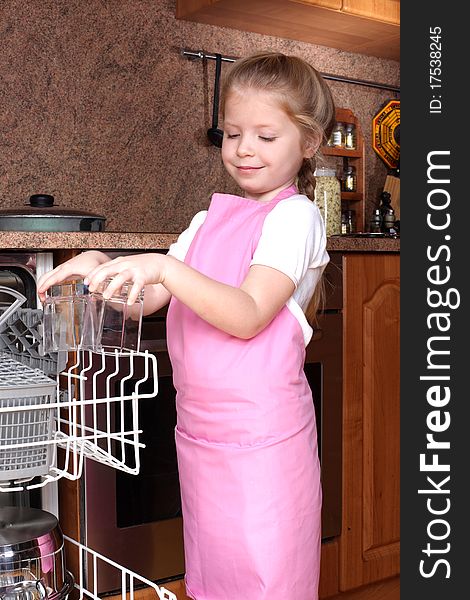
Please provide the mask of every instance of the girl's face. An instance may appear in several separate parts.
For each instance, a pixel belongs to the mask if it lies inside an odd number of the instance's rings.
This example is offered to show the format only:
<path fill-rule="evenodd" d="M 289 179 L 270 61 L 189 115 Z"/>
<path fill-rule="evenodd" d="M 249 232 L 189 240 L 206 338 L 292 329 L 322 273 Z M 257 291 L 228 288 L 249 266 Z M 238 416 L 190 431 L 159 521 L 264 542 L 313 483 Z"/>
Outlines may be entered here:
<path fill-rule="evenodd" d="M 295 180 L 304 158 L 313 156 L 315 148 L 307 147 L 298 128 L 280 106 L 278 98 L 270 92 L 245 89 L 241 92 L 231 91 L 225 100 L 224 125 L 224 135 L 222 149 L 222 160 L 227 171 L 244 191 L 247 198 L 263 201 L 268 201 L 274 198 L 278 192 L 292 184 Z"/>

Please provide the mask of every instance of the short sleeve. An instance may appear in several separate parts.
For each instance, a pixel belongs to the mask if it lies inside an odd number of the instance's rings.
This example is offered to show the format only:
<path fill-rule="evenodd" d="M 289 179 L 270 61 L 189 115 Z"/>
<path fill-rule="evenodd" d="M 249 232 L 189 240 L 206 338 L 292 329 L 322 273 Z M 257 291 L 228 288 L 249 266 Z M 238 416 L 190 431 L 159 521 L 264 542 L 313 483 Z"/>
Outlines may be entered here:
<path fill-rule="evenodd" d="M 181 261 L 184 261 L 188 250 L 199 228 L 203 223 L 207 215 L 207 210 L 196 213 L 188 228 L 179 235 L 177 241 L 171 244 L 167 254 L 172 256 Z"/>
<path fill-rule="evenodd" d="M 317 206 L 304 195 L 296 195 L 281 201 L 275 207 L 267 216 L 263 225 L 261 237 L 250 264 L 266 265 L 282 272 L 292 279 L 296 287 L 305 275 L 308 269 L 314 269 L 325 266 L 329 260 L 329 256 L 326 250 L 326 234 L 323 219 Z"/>

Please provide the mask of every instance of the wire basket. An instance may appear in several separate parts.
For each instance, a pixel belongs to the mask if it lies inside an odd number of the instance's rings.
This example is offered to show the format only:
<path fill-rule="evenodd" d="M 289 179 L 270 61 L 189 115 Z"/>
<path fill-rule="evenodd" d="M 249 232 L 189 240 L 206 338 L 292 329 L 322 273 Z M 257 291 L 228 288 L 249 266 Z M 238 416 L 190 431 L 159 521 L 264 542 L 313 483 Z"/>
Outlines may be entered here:
<path fill-rule="evenodd" d="M 154 398 L 158 393 L 157 362 L 155 356 L 147 352 L 137 352 L 108 354 L 83 351 L 76 353 L 76 360 L 53 381 L 38 369 L 32 369 L 8 357 L 7 353 L 0 353 L 1 374 L 0 379 L 0 465 L 0 491 L 15 491 L 38 488 L 64 477 L 74 481 L 82 476 L 85 457 L 131 474 L 138 474 L 140 470 L 140 451 L 145 445 L 139 440 L 142 432 L 139 426 L 139 398 Z M 143 385 L 148 379 L 154 384 L 143 393 Z M 37 479 L 25 485 L 33 477 Z"/>
<path fill-rule="evenodd" d="M 43 311 L 39 309 L 20 309 L 4 318 L 0 317 L 0 352 L 6 353 L 16 360 L 32 368 L 39 369 L 49 376 L 55 378 L 58 372 L 65 367 L 67 360 L 67 352 L 46 353 L 42 352 L 42 327 Z"/>
<path fill-rule="evenodd" d="M 4 353 L 0 353 L 0 481 L 27 480 L 47 474 L 51 463 L 52 446 L 48 443 L 52 440 L 53 420 L 53 409 L 56 393 L 56 382 L 46 376 L 38 369 L 33 369 L 16 361 Z"/>
<path fill-rule="evenodd" d="M 67 362 L 67 352 L 56 352 L 44 353 L 42 346 L 43 311 L 41 309 L 21 308 L 26 299 L 22 294 L 15 290 L 4 286 L 0 286 L 0 293 L 5 296 L 9 296 L 13 299 L 11 305 L 4 310 L 0 311 L 0 351 L 21 363 L 35 369 L 39 369 L 49 376 L 55 378 L 58 372 L 64 368 Z"/>

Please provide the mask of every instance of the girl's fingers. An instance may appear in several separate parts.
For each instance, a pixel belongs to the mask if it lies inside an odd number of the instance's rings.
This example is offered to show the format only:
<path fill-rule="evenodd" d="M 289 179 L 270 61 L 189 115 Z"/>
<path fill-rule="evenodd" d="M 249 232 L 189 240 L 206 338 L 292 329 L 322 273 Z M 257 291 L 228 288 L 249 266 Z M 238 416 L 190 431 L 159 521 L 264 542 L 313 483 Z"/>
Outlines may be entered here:
<path fill-rule="evenodd" d="M 106 288 L 103 292 L 103 297 L 108 298 L 119 293 L 126 282 L 133 283 L 130 287 L 127 300 L 128 304 L 134 304 L 146 282 L 146 278 L 143 267 L 141 256 L 132 256 L 130 257 L 119 257 L 97 267 L 88 273 L 85 279 L 85 283 L 88 284 L 90 292 L 94 292 L 106 278 L 113 278 Z"/>
<path fill-rule="evenodd" d="M 144 285 L 141 281 L 136 279 L 133 284 L 128 296 L 127 304 L 130 305 L 134 304 Z"/>
<path fill-rule="evenodd" d="M 85 281 L 85 285 L 90 285 L 93 283 L 94 287 L 96 287 L 97 283 L 101 283 L 106 277 L 110 277 L 117 273 L 123 269 L 122 264 L 121 264 L 126 257 L 119 257 L 104 263 L 98 265 L 91 270 L 86 274 Z"/>
<path fill-rule="evenodd" d="M 112 274 L 115 269 L 113 265 L 113 260 L 109 262 L 98 266 L 91 270 L 86 276 L 84 280 L 85 285 L 89 286 L 90 291 L 94 291 L 103 280 L 112 275 Z"/>
<path fill-rule="evenodd" d="M 38 292 L 45 292 L 48 288 L 57 283 L 66 279 L 67 275 L 63 268 L 57 267 L 49 272 L 44 274 L 39 278 L 38 283 Z"/>
<path fill-rule="evenodd" d="M 103 296 L 106 300 L 114 296 L 119 295 L 123 286 L 127 279 L 128 272 L 126 271 L 115 274 L 111 281 L 103 292 Z"/>
<path fill-rule="evenodd" d="M 90 271 L 86 272 L 90 266 L 90 262 L 81 261 L 78 266 L 73 261 L 60 265 L 48 273 L 43 275 L 38 281 L 38 295 L 44 303 L 46 290 L 56 283 L 64 281 L 72 275 L 77 275 L 84 278 L 84 282 L 89 288 L 89 292 L 94 292 L 109 277 L 111 281 L 103 292 L 103 296 L 107 299 L 114 295 L 119 294 L 126 281 L 131 283 L 127 301 L 129 305 L 134 304 L 146 282 L 146 278 L 142 262 L 142 256 L 137 257 L 120 257 L 94 266 Z"/>
<path fill-rule="evenodd" d="M 108 278 L 113 278 L 104 292 L 104 296 L 107 298 L 111 295 L 119 291 L 129 277 L 129 271 L 124 265 L 114 264 L 113 261 L 97 268 L 90 272 L 86 279 L 88 282 L 90 292 L 96 291 L 96 289 Z"/>

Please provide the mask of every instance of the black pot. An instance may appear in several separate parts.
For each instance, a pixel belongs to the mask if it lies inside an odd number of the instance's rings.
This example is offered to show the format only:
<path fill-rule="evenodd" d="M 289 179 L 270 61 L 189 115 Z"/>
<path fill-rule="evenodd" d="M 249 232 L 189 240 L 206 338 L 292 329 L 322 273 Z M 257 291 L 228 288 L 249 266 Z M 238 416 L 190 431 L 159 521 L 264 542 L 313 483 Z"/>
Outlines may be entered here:
<path fill-rule="evenodd" d="M 54 206 L 54 197 L 47 194 L 34 194 L 29 199 L 29 203 L 21 208 L 0 210 L 0 231 L 27 231 L 46 232 L 69 231 L 88 231 L 95 232 L 104 231 L 106 218 L 89 212 Z"/>

